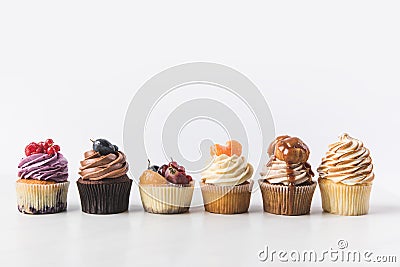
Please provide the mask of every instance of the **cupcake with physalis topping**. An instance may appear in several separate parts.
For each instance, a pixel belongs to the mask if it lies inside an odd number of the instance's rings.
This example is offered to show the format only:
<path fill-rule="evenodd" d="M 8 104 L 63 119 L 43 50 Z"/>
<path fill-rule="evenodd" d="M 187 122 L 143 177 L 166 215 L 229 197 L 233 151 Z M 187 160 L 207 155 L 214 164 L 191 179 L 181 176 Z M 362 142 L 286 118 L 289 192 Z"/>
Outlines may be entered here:
<path fill-rule="evenodd" d="M 143 172 L 139 180 L 139 188 L 142 204 L 146 212 L 160 214 L 172 214 L 188 212 L 191 204 L 194 188 L 194 182 L 191 176 L 187 174 L 185 168 L 181 166 L 175 161 L 171 160 L 168 164 L 165 164 L 160 167 L 155 165 L 151 165 L 149 159 L 148 169 Z"/>
<path fill-rule="evenodd" d="M 68 177 L 68 162 L 64 156 L 60 153 L 60 147 L 54 143 L 53 139 L 47 139 L 45 142 L 31 143 L 25 148 L 25 153 L 26 157 L 22 159 L 18 166 L 18 174 L 19 178 L 16 183 L 17 202 L 18 210 L 23 213 L 30 214 L 46 214 L 62 212 L 67 209 L 67 196 L 69 184 Z"/>
<path fill-rule="evenodd" d="M 270 157 L 269 161 L 265 166 L 260 178 L 259 183 L 262 194 L 264 211 L 270 213 L 281 215 L 301 215 L 309 213 L 313 195 L 317 184 L 311 179 L 314 175 L 310 165 L 307 161 L 310 153 L 309 149 L 305 143 L 298 138 L 285 135 L 277 137 L 270 145 L 268 149 L 268 153 Z"/>
<path fill-rule="evenodd" d="M 200 183 L 205 210 L 212 213 L 227 214 L 235 214 L 247 212 L 249 207 L 253 181 L 250 180 L 253 174 L 253 169 L 252 165 L 248 163 L 242 153 L 242 146 L 238 141 L 232 140 L 223 145 L 217 144 L 211 147 L 210 152 L 212 158 L 211 162 L 201 175 L 201 183 Z"/>
<path fill-rule="evenodd" d="M 120 213 L 128 210 L 130 193 L 132 181 L 127 175 L 129 167 L 124 153 L 120 151 L 117 146 L 104 139 L 98 139 L 93 142 L 93 149 L 84 153 L 84 160 L 80 161 L 81 166 L 79 170 L 80 177 L 77 182 L 78 189 L 80 195 L 82 211 L 86 213 L 95 214 L 111 214 Z"/>
<path fill-rule="evenodd" d="M 322 207 L 324 211 L 335 214 L 342 215 L 363 215 L 368 213 L 370 193 L 372 188 L 372 183 L 375 177 L 373 170 L 373 165 L 369 150 L 365 147 L 361 141 L 351 137 L 347 133 L 339 137 L 339 141 L 330 145 L 328 151 L 323 159 L 318 169 L 319 176 L 318 180 L 322 199 Z"/>

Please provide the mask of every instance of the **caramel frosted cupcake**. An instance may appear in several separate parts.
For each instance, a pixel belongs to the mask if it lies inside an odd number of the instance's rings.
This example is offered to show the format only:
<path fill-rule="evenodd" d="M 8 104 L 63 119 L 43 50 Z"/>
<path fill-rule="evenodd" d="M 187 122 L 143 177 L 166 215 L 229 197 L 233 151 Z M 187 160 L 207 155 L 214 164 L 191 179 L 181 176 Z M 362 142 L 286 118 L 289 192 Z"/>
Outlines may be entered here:
<path fill-rule="evenodd" d="M 227 142 L 225 146 L 217 144 L 211 147 L 212 160 L 208 168 L 202 172 L 202 178 L 200 183 L 204 204 L 205 210 L 209 212 L 223 214 L 234 214 L 247 212 L 249 207 L 253 182 L 250 178 L 253 176 L 253 168 L 251 164 L 247 163 L 245 157 L 241 155 L 242 151 L 242 145 L 238 142 L 233 140 Z"/>
<path fill-rule="evenodd" d="M 339 137 L 339 141 L 329 145 L 329 149 L 322 161 L 321 165 L 318 169 L 319 177 L 318 181 L 321 193 L 323 210 L 330 213 L 341 215 L 360 215 L 367 214 L 369 209 L 369 201 L 372 184 L 374 177 L 372 161 L 369 150 L 365 148 L 362 142 L 356 139 L 351 137 L 346 133 Z"/>
<path fill-rule="evenodd" d="M 129 199 L 132 182 L 127 175 L 128 169 L 128 165 L 125 154 L 116 147 L 104 139 L 99 139 L 93 142 L 93 149 L 84 153 L 84 160 L 80 161 L 81 166 L 79 172 L 80 177 L 77 182 L 83 212 L 93 214 L 109 214 L 120 213 L 128 210 Z"/>
<path fill-rule="evenodd" d="M 145 212 L 160 214 L 175 214 L 188 212 L 190 207 L 194 189 L 194 182 L 191 176 L 186 174 L 184 167 L 179 165 L 176 161 L 172 161 L 159 167 L 155 165 L 151 166 L 149 161 L 148 169 L 144 171 L 139 180 L 139 189 L 142 202 Z"/>
<path fill-rule="evenodd" d="M 17 203 L 18 210 L 22 213 L 31 214 L 45 214 L 62 212 L 67 209 L 67 196 L 69 184 L 68 177 L 68 162 L 64 156 L 60 153 L 60 147 L 54 143 L 52 139 L 47 139 L 45 142 L 31 143 L 25 148 L 25 153 L 26 157 L 22 159 L 18 166 L 18 179 L 16 183 Z"/>
<path fill-rule="evenodd" d="M 264 211 L 275 214 L 282 215 L 301 215 L 309 213 L 313 195 L 316 186 L 316 182 L 312 181 L 313 174 L 311 167 L 307 161 L 309 157 L 309 150 L 306 144 L 298 138 L 285 135 L 277 137 L 270 145 L 268 151 L 270 159 L 261 173 L 262 177 L 259 181 L 263 199 Z"/>

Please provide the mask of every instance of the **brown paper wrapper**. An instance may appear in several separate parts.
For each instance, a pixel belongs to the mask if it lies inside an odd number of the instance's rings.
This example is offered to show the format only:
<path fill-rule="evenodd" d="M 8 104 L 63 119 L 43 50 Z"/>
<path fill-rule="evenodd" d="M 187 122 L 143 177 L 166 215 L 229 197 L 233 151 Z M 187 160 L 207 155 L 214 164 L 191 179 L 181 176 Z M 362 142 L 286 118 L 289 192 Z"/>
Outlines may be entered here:
<path fill-rule="evenodd" d="M 191 184 L 187 186 L 183 185 L 175 185 L 171 184 L 163 185 L 139 185 L 139 189 L 142 202 L 144 208 L 146 212 L 158 214 L 175 214 L 188 212 L 191 204 L 194 188 L 194 182 L 191 182 Z"/>
<path fill-rule="evenodd" d="M 58 183 L 45 184 L 45 183 L 40 184 L 33 181 L 32 183 L 25 183 L 22 179 L 16 183 L 17 203 L 18 209 L 21 213 L 30 214 L 47 214 L 63 212 L 67 209 L 67 197 L 68 189 L 70 181 Z"/>
<path fill-rule="evenodd" d="M 78 190 L 80 195 L 82 211 L 86 213 L 95 214 L 112 214 L 124 212 L 128 210 L 130 193 L 132 182 L 126 175 L 120 178 L 100 180 L 101 181 L 84 181 L 80 178 L 77 182 Z"/>
<path fill-rule="evenodd" d="M 264 211 L 269 213 L 281 215 L 303 215 L 309 213 L 313 195 L 316 187 L 316 181 L 309 185 L 294 186 L 291 193 L 288 186 L 282 185 L 278 185 L 270 184 L 261 179 L 259 183 L 263 199 L 263 203 Z"/>
<path fill-rule="evenodd" d="M 318 180 L 320 189 L 322 202 L 322 207 L 324 211 L 334 214 L 348 216 L 354 216 L 367 214 L 369 210 L 369 204 L 370 194 L 372 187 L 371 183 L 356 185 L 346 185 L 339 183 L 335 183 L 327 179 L 320 179 Z"/>
<path fill-rule="evenodd" d="M 236 214 L 243 213 L 247 212 L 249 207 L 251 195 L 252 187 L 254 182 L 250 180 L 245 183 L 240 185 L 232 186 L 222 186 L 210 184 L 200 183 L 203 199 L 205 210 L 212 213 L 225 214 Z"/>

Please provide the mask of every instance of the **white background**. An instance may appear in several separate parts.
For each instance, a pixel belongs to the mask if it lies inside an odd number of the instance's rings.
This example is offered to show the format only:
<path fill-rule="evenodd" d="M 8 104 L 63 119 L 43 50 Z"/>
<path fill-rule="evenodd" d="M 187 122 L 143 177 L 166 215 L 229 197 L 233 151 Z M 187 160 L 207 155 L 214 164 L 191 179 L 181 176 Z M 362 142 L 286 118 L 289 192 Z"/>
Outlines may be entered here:
<path fill-rule="evenodd" d="M 368 249 L 383 255 L 397 255 L 398 263 L 387 266 L 399 266 L 400 258 L 398 156 L 400 74 L 400 3 L 396 1 L 261 1 L 238 4 L 231 1 L 200 1 L 196 3 L 169 1 L 145 1 L 135 5 L 132 1 L 70 1 L 62 3 L 53 1 L 1 1 L 0 7 L 0 103 L 2 148 L 0 169 L 2 184 L 0 189 L 1 217 L 0 266 L 102 266 L 187 265 L 250 266 L 265 265 L 257 260 L 257 254 L 266 244 L 275 249 L 313 249 L 320 251 L 335 247 L 338 239 L 347 239 L 351 249 Z M 344 131 L 362 140 L 372 153 L 376 175 L 371 202 L 371 214 L 360 217 L 342 217 L 321 213 L 319 191 L 315 194 L 311 216 L 286 217 L 263 214 L 259 192 L 253 195 L 250 213 L 236 216 L 220 216 L 203 213 L 203 208 L 196 208 L 188 215 L 160 216 L 143 213 L 136 186 L 132 189 L 130 213 L 112 216 L 89 216 L 81 213 L 75 183 L 80 160 L 84 151 L 91 147 L 87 140 L 92 137 L 106 137 L 122 147 L 123 122 L 126 110 L 137 89 L 149 78 L 168 67 L 193 61 L 210 61 L 230 66 L 248 76 L 259 88 L 270 105 L 278 134 L 289 134 L 301 137 L 311 148 L 310 162 L 315 170 L 329 143 L 334 142 Z M 69 213 L 49 216 L 23 216 L 16 211 L 14 187 L 17 165 L 23 155 L 25 145 L 48 137 L 55 139 L 70 162 L 70 176 Z"/>

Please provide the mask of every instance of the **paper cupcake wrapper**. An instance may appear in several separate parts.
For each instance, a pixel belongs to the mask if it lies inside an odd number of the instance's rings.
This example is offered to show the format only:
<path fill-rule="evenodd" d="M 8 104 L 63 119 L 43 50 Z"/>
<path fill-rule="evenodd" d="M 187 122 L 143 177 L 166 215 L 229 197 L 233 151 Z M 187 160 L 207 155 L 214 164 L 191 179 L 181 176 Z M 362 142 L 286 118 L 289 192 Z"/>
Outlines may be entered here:
<path fill-rule="evenodd" d="M 223 186 L 201 183 L 200 184 L 203 198 L 204 206 L 205 210 L 212 213 L 225 214 L 236 214 L 243 213 L 247 212 L 249 207 L 251 195 L 252 188 L 254 183 L 252 180 L 248 180 L 249 183 L 235 186 Z"/>
<path fill-rule="evenodd" d="M 67 197 L 68 189 L 70 182 L 69 181 L 65 182 L 52 184 L 31 184 L 20 182 L 16 182 L 17 204 L 18 209 L 21 213 L 32 214 L 48 214 L 62 212 L 67 209 Z"/>
<path fill-rule="evenodd" d="M 308 214 L 310 210 L 312 199 L 316 186 L 316 182 L 310 185 L 295 186 L 293 192 L 290 192 L 289 186 L 281 185 L 276 185 L 265 182 L 261 179 L 259 183 L 262 195 L 264 211 L 269 213 L 281 215 L 301 215 Z"/>
<path fill-rule="evenodd" d="M 339 183 L 335 183 L 329 180 L 325 179 L 319 179 L 319 184 L 321 195 L 322 203 L 322 207 L 325 212 L 328 212 L 333 214 L 349 216 L 354 216 L 367 214 L 369 210 L 369 204 L 370 194 L 372 187 L 371 183 L 367 184 L 355 185 L 346 185 Z"/>
<path fill-rule="evenodd" d="M 172 214 L 183 213 L 188 212 L 191 204 L 194 188 L 193 184 L 190 186 L 160 185 L 139 185 L 139 189 L 142 202 L 144 208 L 146 212 L 160 214 Z"/>
<path fill-rule="evenodd" d="M 130 190 L 131 192 L 132 179 L 127 179 L 129 180 L 123 182 L 109 183 L 80 183 L 78 179 L 77 183 L 78 189 L 80 195 L 82 211 L 86 213 L 93 214 L 114 214 L 124 212 L 128 210 L 129 202 Z"/>

